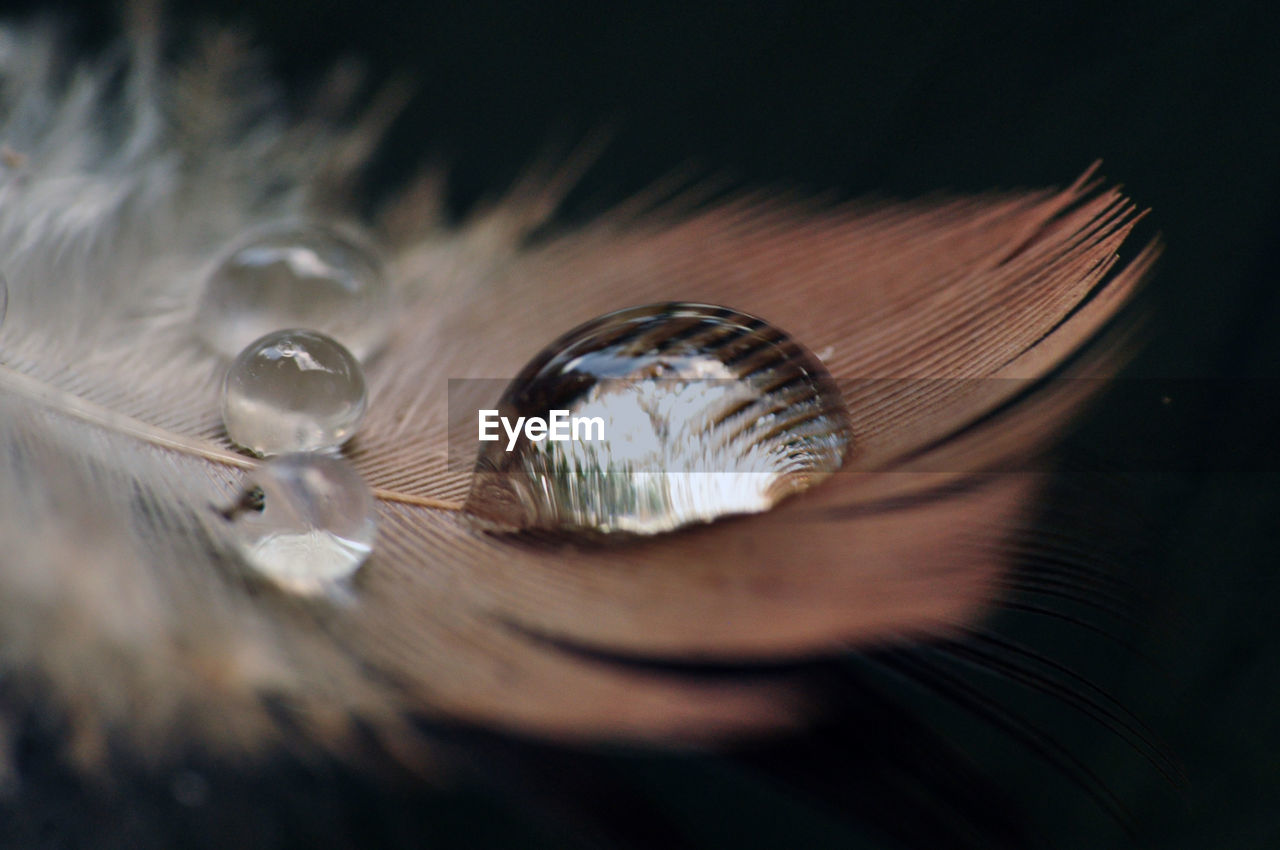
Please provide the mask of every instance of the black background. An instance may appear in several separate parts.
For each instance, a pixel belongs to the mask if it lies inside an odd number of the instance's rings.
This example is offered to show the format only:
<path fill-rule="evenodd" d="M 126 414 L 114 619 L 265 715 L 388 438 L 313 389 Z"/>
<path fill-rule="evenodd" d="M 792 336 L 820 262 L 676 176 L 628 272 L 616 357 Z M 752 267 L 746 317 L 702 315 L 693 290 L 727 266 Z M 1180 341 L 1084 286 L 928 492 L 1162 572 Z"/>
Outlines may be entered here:
<path fill-rule="evenodd" d="M 370 173 L 371 193 L 392 190 L 416 166 L 432 160 L 447 166 L 454 214 L 496 195 L 532 160 L 607 128 L 611 141 L 565 205 L 564 224 L 589 217 L 676 169 L 837 198 L 870 193 L 888 197 L 1067 184 L 1095 159 L 1150 215 L 1141 236 L 1161 234 L 1167 248 L 1145 297 L 1151 315 L 1146 346 L 1128 375 L 1067 446 L 1065 468 L 1105 458 L 1127 469 L 1101 485 L 1086 524 L 1148 600 L 1131 637 L 1150 658 L 1146 663 L 1075 634 L 1011 622 L 1007 629 L 1081 670 L 1150 722 L 1187 769 L 1188 787 L 1176 792 L 1123 741 L 1044 699 L 1030 702 L 975 674 L 1013 713 L 1051 728 L 1124 802 L 1134 823 L 1129 834 L 1068 780 L 1016 742 L 906 688 L 886 690 L 964 754 L 1009 800 L 969 800 L 969 808 L 1010 806 L 1035 840 L 1061 847 L 1259 848 L 1280 846 L 1280 591 L 1276 577 L 1280 492 L 1275 485 L 1280 351 L 1280 109 L 1276 14 L 1268 3 L 1127 1 L 1067 3 L 553 3 L 275 2 L 257 8 L 200 0 L 169 11 L 182 26 L 204 20 L 238 23 L 257 35 L 289 93 L 344 56 L 365 60 L 375 81 L 404 72 L 419 88 Z M 168 846 L 167 829 L 188 845 L 224 846 L 231 821 L 240 846 L 559 846 L 613 825 L 653 846 L 881 846 L 920 804 L 906 800 L 871 811 L 839 795 L 874 796 L 880 759 L 910 763 L 909 741 L 876 755 L 842 740 L 858 724 L 886 720 L 859 716 L 790 744 L 789 756 L 814 783 L 787 781 L 780 748 L 761 758 L 762 770 L 718 758 L 626 753 L 575 755 L 539 751 L 540 781 L 559 782 L 588 812 L 560 812 L 554 795 L 523 810 L 481 790 L 432 795 L 370 786 L 332 766 L 283 765 L 252 777 L 201 765 L 207 792 L 193 808 L 173 802 L 169 780 L 143 781 L 130 802 L 86 792 L 40 758 L 40 738 L 27 743 L 33 790 L 4 808 L 11 846 L 68 842 L 112 846 Z M 73 5 L 90 42 L 115 26 L 110 4 Z M 1065 473 L 1046 510 L 1077 497 L 1085 479 Z M 8 3 L 21 12 L 54 7 Z M 484 758 L 506 760 L 506 744 Z"/>

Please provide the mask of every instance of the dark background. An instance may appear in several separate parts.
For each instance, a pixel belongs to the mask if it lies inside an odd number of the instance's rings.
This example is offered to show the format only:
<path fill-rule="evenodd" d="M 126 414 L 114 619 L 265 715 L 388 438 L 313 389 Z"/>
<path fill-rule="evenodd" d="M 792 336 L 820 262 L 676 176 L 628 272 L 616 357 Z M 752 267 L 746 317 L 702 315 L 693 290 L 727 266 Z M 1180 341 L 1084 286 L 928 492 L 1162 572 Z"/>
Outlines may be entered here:
<path fill-rule="evenodd" d="M 1277 578 L 1280 321 L 1280 108 L 1276 13 L 1266 2 L 883 3 L 566 3 L 277 2 L 255 7 L 199 0 L 170 11 L 181 25 L 207 20 L 241 24 L 258 35 L 290 96 L 339 58 L 361 57 L 376 81 L 407 72 L 419 88 L 370 172 L 371 192 L 392 190 L 414 166 L 433 161 L 448 166 L 453 214 L 496 196 L 533 159 L 607 128 L 611 141 L 565 205 L 564 225 L 589 217 L 675 170 L 838 198 L 870 193 L 893 197 L 1067 184 L 1094 160 L 1151 214 L 1139 238 L 1161 234 L 1167 249 L 1144 299 L 1151 316 L 1145 348 L 1128 374 L 1070 442 L 1043 522 L 1069 522 L 1116 574 L 1137 585 L 1134 622 L 1109 621 L 1108 631 L 1138 645 L 1145 661 L 1092 634 L 1004 616 L 999 628 L 1086 675 L 1147 721 L 1187 770 L 1186 787 L 1173 788 L 1133 745 L 1061 705 L 974 671 L 967 678 L 1015 716 L 1049 730 L 1124 803 L 1129 830 L 1034 748 L 946 700 L 843 661 L 828 671 L 834 704 L 852 681 L 911 711 L 858 706 L 812 735 L 731 757 L 628 753 L 566 753 L 517 742 L 461 739 L 492 772 L 544 787 L 541 798 L 516 804 L 501 789 L 477 788 L 436 795 L 366 783 L 335 766 L 279 764 L 251 777 L 201 762 L 196 777 L 137 778 L 129 802 L 84 790 L 41 755 L 49 741 L 34 733 L 25 746 L 31 789 L 1 809 L 8 846 L 222 846 L 233 822 L 238 846 L 626 846 L 839 847 L 1016 843 L 1062 847 L 1267 848 L 1280 846 L 1280 589 Z M 77 15 L 88 43 L 116 26 L 111 4 L 4 4 L 18 12 L 59 8 Z M 987 779 L 926 789 L 954 760 Z M 912 826 L 949 805 L 952 828 Z"/>

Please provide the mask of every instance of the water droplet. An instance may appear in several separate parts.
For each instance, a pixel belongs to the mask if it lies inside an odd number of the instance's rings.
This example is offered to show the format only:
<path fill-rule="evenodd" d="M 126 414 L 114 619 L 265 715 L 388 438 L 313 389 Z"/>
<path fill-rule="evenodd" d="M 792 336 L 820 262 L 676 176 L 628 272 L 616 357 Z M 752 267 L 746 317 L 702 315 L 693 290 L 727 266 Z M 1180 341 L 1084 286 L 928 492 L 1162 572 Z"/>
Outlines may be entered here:
<path fill-rule="evenodd" d="M 342 597 L 346 581 L 366 562 L 372 551 L 376 535 L 375 504 L 372 492 L 352 466 L 340 458 L 311 454 L 290 454 L 271 459 L 248 476 L 239 503 L 224 514 L 234 523 L 237 545 L 244 559 L 253 569 L 285 590 L 302 595 Z"/>
<path fill-rule="evenodd" d="M 261 456 L 296 452 L 334 450 L 353 435 L 366 411 L 366 386 L 360 363 L 340 343 L 316 331 L 290 329 L 267 334 L 249 345 L 231 364 L 225 376 L 222 399 L 222 417 L 231 442 Z"/>
<path fill-rule="evenodd" d="M 385 343 L 390 323 L 390 291 L 380 264 L 372 249 L 341 233 L 319 224 L 279 224 L 257 232 L 228 253 L 211 274 L 197 311 L 196 327 L 211 348 L 230 358 L 254 340 L 271 331 L 295 327 L 315 328 L 337 339 L 362 360 L 367 358 Z"/>
<path fill-rule="evenodd" d="M 842 465 L 850 442 L 850 425 L 840 392 L 822 364 L 802 346 L 765 321 L 728 308 L 688 303 L 668 303 L 613 312 L 572 330 L 535 357 L 505 391 L 497 406 L 501 417 L 551 417 L 551 410 L 567 410 L 569 439 L 556 440 L 526 429 L 509 451 L 507 437 L 481 445 L 466 509 L 486 522 L 507 529 L 555 529 L 600 534 L 654 534 L 731 515 L 760 512 L 824 479 Z M 572 418 L 586 421 L 573 440 Z"/>

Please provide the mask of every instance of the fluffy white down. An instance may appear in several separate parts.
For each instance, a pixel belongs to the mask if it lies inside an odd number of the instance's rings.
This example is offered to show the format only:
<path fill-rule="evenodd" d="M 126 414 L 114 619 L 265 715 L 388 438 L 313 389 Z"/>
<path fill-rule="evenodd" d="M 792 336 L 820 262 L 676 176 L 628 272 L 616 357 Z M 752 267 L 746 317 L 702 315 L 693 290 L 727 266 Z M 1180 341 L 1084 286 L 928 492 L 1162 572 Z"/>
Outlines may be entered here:
<path fill-rule="evenodd" d="M 144 36 L 106 60 L 69 63 L 55 29 L 11 26 L 0 30 L 0 271 L 8 285 L 9 310 L 0 334 L 0 660 L 0 673 L 25 697 L 54 707 L 70 726 L 72 751 L 83 765 L 100 766 L 109 734 L 120 734 L 144 754 L 156 755 L 195 737 L 232 752 L 255 749 L 274 734 L 262 700 L 274 697 L 296 709 L 307 723 L 335 725 L 348 710 L 376 715 L 386 706 L 332 645 L 308 639 L 296 616 L 251 605 L 211 505 L 227 502 L 240 470 L 158 448 L 139 436 L 211 434 L 221 365 L 190 334 L 190 314 L 205 274 L 227 242 L 261 223 L 317 210 L 341 217 L 333 203 L 375 131 L 377 120 L 343 130 L 311 115 L 282 120 L 245 45 L 227 34 L 211 37 L 185 67 L 159 70 L 153 42 Z M 339 75 L 328 89 L 335 96 L 351 81 Z"/>

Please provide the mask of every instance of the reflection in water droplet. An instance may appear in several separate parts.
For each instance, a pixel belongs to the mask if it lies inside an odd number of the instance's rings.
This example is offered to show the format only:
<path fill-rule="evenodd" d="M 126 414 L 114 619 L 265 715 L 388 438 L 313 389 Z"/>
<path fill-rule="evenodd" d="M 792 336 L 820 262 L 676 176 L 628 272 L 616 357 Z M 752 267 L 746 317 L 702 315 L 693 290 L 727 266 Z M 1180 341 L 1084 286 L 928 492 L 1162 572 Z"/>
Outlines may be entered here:
<path fill-rule="evenodd" d="M 511 451 L 502 425 L 499 440 L 482 443 L 466 508 L 487 523 L 506 529 L 557 529 L 592 533 L 654 534 L 731 515 L 760 512 L 822 480 L 841 466 L 850 442 L 850 425 L 839 390 L 819 360 L 783 332 L 759 319 L 727 308 L 674 302 L 614 312 L 572 330 L 537 356 L 507 388 L 498 404 L 499 415 L 514 424 L 520 416 L 550 418 L 550 410 L 567 410 L 570 421 L 561 430 L 572 438 L 572 417 L 582 417 L 579 439 L 552 440 L 524 430 Z M 604 439 L 585 439 L 593 418 L 601 420 Z"/>
<path fill-rule="evenodd" d="M 243 558 L 253 569 L 285 590 L 302 595 L 343 596 L 345 583 L 369 558 L 376 537 L 375 500 L 369 488 L 350 464 L 338 458 L 311 454 L 291 454 L 273 458 L 247 477 L 240 503 L 226 513 L 237 531 L 236 541 Z"/>
<path fill-rule="evenodd" d="M 317 329 L 339 340 L 360 359 L 365 359 L 384 344 L 390 323 L 389 287 L 374 251 L 335 231 L 315 224 L 282 224 L 260 231 L 230 252 L 210 275 L 196 315 L 196 329 L 213 349 L 230 358 L 265 333 L 285 328 L 302 327 Z"/>
<path fill-rule="evenodd" d="M 259 455 L 335 449 L 353 435 L 366 411 L 366 387 L 362 369 L 354 356 L 334 340 L 322 334 L 304 330 L 284 330 L 268 334 L 249 345 L 232 363 L 225 376 L 222 399 L 222 415 L 230 441 Z"/>

